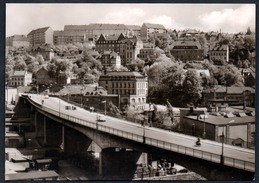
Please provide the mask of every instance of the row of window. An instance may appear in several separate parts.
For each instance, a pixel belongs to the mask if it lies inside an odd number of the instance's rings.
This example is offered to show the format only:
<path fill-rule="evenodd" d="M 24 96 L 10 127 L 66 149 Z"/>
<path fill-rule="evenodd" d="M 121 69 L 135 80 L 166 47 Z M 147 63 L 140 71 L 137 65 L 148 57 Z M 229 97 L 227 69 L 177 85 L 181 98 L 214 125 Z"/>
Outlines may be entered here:
<path fill-rule="evenodd" d="M 212 53 L 211 52 L 211 56 L 226 56 L 228 54 L 226 52 L 214 53 L 216 52 Z"/>
<path fill-rule="evenodd" d="M 22 77 L 12 77 L 11 79 L 15 81 L 17 80 L 18 81 L 23 81 L 25 79 Z"/>
<path fill-rule="evenodd" d="M 135 90 L 133 89 L 113 89 L 112 92 L 112 94 L 127 95 L 135 95 Z"/>
<path fill-rule="evenodd" d="M 139 103 L 145 103 L 146 101 L 146 99 L 144 98 L 139 98 L 136 100 L 135 98 L 131 98 L 133 99 L 131 100 L 133 104 L 138 102 Z"/>
<path fill-rule="evenodd" d="M 10 85 L 13 86 L 20 86 L 25 84 L 22 82 L 10 82 Z"/>
<path fill-rule="evenodd" d="M 127 82 L 121 83 L 113 82 L 112 85 L 113 88 L 128 88 L 126 87 L 131 88 L 135 88 L 135 83 L 128 82 L 126 83 Z"/>

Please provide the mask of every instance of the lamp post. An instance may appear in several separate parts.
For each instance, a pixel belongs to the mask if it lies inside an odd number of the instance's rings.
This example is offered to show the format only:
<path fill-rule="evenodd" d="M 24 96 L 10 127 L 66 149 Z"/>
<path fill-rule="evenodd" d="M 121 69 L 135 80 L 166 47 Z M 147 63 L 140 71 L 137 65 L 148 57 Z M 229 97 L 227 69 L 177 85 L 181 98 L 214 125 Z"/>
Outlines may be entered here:
<path fill-rule="evenodd" d="M 105 117 L 106 115 L 106 101 L 103 101 L 101 102 L 105 104 L 105 112 L 104 110 Z"/>
<path fill-rule="evenodd" d="M 8 99 L 8 82 L 6 82 L 6 101 L 5 108 L 7 111 Z"/>
<path fill-rule="evenodd" d="M 204 119 L 203 132 L 203 139 L 207 138 L 206 137 L 206 133 L 205 124 L 205 112 L 203 118 Z"/>
<path fill-rule="evenodd" d="M 143 129 L 143 142 L 145 145 L 145 116 L 144 119 L 142 123 Z"/>
<path fill-rule="evenodd" d="M 224 163 L 224 133 L 222 130 L 222 149 L 220 161 L 221 165 L 225 164 Z"/>
<path fill-rule="evenodd" d="M 83 89 L 81 89 L 81 107 L 83 107 Z"/>

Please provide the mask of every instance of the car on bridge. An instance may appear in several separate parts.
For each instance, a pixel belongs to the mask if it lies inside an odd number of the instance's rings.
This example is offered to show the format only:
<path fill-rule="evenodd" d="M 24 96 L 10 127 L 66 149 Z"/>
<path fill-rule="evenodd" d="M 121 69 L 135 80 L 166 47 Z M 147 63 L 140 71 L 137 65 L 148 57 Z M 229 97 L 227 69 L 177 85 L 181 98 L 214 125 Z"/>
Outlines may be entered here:
<path fill-rule="evenodd" d="M 101 114 L 97 114 L 97 121 L 100 122 L 105 122 L 106 120 L 105 115 Z"/>

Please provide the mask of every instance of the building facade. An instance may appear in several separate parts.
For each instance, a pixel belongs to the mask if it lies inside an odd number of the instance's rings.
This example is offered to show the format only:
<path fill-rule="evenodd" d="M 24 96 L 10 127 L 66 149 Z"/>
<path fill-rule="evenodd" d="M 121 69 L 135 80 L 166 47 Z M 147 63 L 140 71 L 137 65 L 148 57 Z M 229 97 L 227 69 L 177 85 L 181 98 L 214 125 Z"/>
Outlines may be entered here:
<path fill-rule="evenodd" d="M 83 31 L 54 31 L 53 38 L 53 43 L 56 45 L 60 45 L 72 43 L 84 43 L 86 39 L 85 38 L 85 32 Z"/>
<path fill-rule="evenodd" d="M 14 71 L 13 75 L 11 77 L 9 82 L 9 86 L 15 86 L 13 87 L 22 86 L 28 86 L 31 82 L 32 84 L 32 73 L 30 73 L 26 71 Z"/>
<path fill-rule="evenodd" d="M 42 55 L 45 61 L 51 60 L 54 56 L 54 52 L 51 45 L 49 44 L 45 44 L 41 45 L 36 45 L 31 48 L 29 52 L 31 55 L 35 56 L 39 55 Z"/>
<path fill-rule="evenodd" d="M 255 128 L 255 118 L 253 115 L 247 114 L 241 111 L 237 112 L 232 112 L 231 109 L 227 109 L 224 113 L 216 113 L 218 114 L 211 113 L 207 113 L 201 109 L 181 108 L 180 111 L 180 118 L 181 128 L 184 133 L 194 136 L 202 137 L 207 139 L 225 143 L 243 147 L 254 148 Z"/>
<path fill-rule="evenodd" d="M 227 101 L 231 104 L 230 105 L 238 104 L 240 105 L 251 106 L 251 107 L 255 106 L 255 89 L 251 87 L 229 87 L 217 86 L 213 89 L 203 91 L 203 97 L 206 104 L 210 99 L 219 99 Z"/>
<path fill-rule="evenodd" d="M 140 49 L 140 51 L 138 55 L 138 58 L 143 59 L 141 60 L 147 61 L 154 58 L 154 48 L 144 48 Z"/>
<path fill-rule="evenodd" d="M 99 81 L 99 85 L 103 87 L 107 90 L 108 94 L 115 94 L 120 95 L 120 99 L 121 107 L 128 105 L 132 106 L 136 110 L 143 110 L 146 103 L 146 99 L 148 92 L 148 82 L 147 77 L 144 76 L 137 72 L 122 71 L 120 72 L 106 72 L 105 74 L 101 75 Z"/>
<path fill-rule="evenodd" d="M 119 53 L 120 51 L 120 46 L 121 42 L 119 42 L 125 38 L 126 37 L 122 34 L 118 35 L 106 36 L 105 37 L 102 33 L 99 38 L 96 42 L 96 46 L 95 50 L 99 52 L 100 53 L 104 52 L 105 51 L 114 51 L 115 53 Z"/>
<path fill-rule="evenodd" d="M 28 38 L 31 46 L 40 45 L 46 43 L 53 45 L 53 31 L 51 27 L 43 27 L 45 28 L 41 28 L 33 30 L 27 35 Z"/>
<path fill-rule="evenodd" d="M 24 35 L 16 35 L 8 37 L 6 39 L 6 46 L 15 47 L 29 47 L 29 43 L 30 45 L 28 38 Z"/>
<path fill-rule="evenodd" d="M 121 59 L 119 55 L 113 51 L 104 51 L 104 53 L 103 53 L 101 58 L 101 62 L 104 67 L 109 67 L 113 66 L 120 67 L 121 63 Z"/>
<path fill-rule="evenodd" d="M 141 37 L 141 39 L 146 40 L 149 38 L 150 34 L 155 33 L 166 33 L 167 31 L 163 25 L 159 24 L 143 23 L 143 24 L 140 31 Z"/>
<path fill-rule="evenodd" d="M 204 51 L 201 47 L 200 43 L 198 41 L 190 40 L 179 40 L 174 42 L 170 51 L 172 55 L 173 55 L 176 60 L 180 60 L 185 62 L 188 61 L 199 61 L 203 60 L 203 55 Z"/>
<path fill-rule="evenodd" d="M 119 53 L 121 57 L 122 65 L 125 66 L 132 63 L 133 60 L 137 59 L 137 55 L 140 53 L 140 49 L 144 48 L 143 47 L 143 43 L 140 39 L 135 36 L 131 38 L 126 37 L 122 40 L 120 42 L 120 51 Z"/>
<path fill-rule="evenodd" d="M 216 45 L 216 46 L 212 48 L 209 52 L 209 54 L 210 60 L 211 60 L 217 65 L 221 65 L 221 63 L 219 62 L 228 63 L 229 61 L 229 46 L 227 45 Z"/>

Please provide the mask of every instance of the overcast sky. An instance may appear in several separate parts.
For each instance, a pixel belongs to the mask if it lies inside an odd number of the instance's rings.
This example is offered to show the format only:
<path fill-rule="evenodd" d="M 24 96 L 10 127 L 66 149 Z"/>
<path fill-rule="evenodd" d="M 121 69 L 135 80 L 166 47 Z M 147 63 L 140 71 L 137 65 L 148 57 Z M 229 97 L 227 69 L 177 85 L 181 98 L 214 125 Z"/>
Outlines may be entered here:
<path fill-rule="evenodd" d="M 218 31 L 221 29 L 222 32 L 236 33 L 241 31 L 245 32 L 249 26 L 253 32 L 255 28 L 255 4 L 15 4 L 6 4 L 6 36 L 10 36 L 16 34 L 23 34 L 27 35 L 31 30 L 47 26 L 49 26 L 54 30 L 63 30 L 64 25 L 79 25 L 93 23 L 109 23 L 133 25 L 142 25 L 144 22 L 151 23 L 163 24 L 166 28 L 171 29 L 181 30 L 190 28 L 205 31 Z"/>

